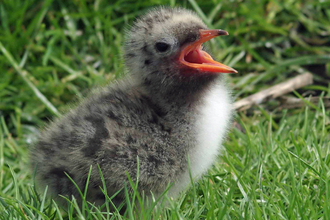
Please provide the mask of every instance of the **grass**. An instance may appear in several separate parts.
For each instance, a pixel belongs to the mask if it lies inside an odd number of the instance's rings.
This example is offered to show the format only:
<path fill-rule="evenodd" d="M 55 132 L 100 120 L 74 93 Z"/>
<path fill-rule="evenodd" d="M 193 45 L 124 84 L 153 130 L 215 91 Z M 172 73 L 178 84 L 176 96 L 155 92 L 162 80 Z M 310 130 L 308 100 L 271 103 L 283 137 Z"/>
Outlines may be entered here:
<path fill-rule="evenodd" d="M 330 135 L 329 112 L 321 98 L 317 106 L 307 105 L 301 109 L 285 110 L 278 109 L 279 101 L 275 100 L 237 115 L 236 119 L 239 126 L 233 128 L 225 144 L 226 149 L 213 168 L 199 182 L 176 201 L 170 201 L 168 209 L 160 206 L 153 210 L 145 210 L 135 214 L 131 208 L 123 216 L 116 212 L 112 215 L 103 213 L 100 208 L 79 207 L 74 199 L 68 203 L 68 209 L 61 210 L 55 202 L 47 200 L 45 193 L 36 193 L 31 173 L 28 169 L 28 147 L 37 137 L 39 128 L 69 109 L 70 103 L 82 100 L 93 86 L 102 86 L 123 75 L 122 50 L 124 28 L 130 24 L 134 18 L 152 6 L 162 4 L 173 6 L 181 6 L 195 10 L 210 28 L 220 28 L 228 31 L 231 36 L 215 39 L 208 44 L 216 58 L 238 70 L 239 74 L 231 76 L 229 80 L 237 99 L 261 90 L 307 70 L 313 73 L 315 83 L 289 95 L 307 98 L 311 95 L 330 98 L 330 3 L 326 1 L 299 0 L 291 1 L 262 0 L 256 1 L 194 1 L 156 0 L 131 2 L 122 0 L 111 2 L 101 0 L 91 1 L 87 0 L 73 1 L 3 0 L 0 4 L 0 219 L 174 219 L 330 219 L 330 157 Z"/>

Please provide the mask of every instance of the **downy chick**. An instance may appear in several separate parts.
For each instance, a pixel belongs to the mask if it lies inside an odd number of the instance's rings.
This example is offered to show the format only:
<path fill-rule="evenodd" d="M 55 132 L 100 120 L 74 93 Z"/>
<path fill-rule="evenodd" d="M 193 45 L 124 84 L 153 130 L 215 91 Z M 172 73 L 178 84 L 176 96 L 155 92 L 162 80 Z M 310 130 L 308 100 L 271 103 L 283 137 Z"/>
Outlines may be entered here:
<path fill-rule="evenodd" d="M 222 30 L 209 30 L 196 14 L 186 9 L 157 7 L 136 20 L 128 34 L 125 46 L 125 61 L 129 73 L 126 77 L 94 94 L 61 118 L 52 123 L 44 130 L 40 139 L 32 149 L 31 157 L 33 168 L 36 168 L 36 178 L 39 184 L 47 187 L 55 197 L 59 194 L 67 196 L 73 195 L 79 200 L 80 196 L 76 188 L 65 174 L 66 173 L 76 182 L 80 189 L 84 189 L 87 179 L 89 169 L 92 164 L 92 169 L 87 196 L 87 200 L 102 204 L 105 198 L 100 189 L 102 183 L 97 165 L 101 167 L 109 197 L 123 188 L 127 178 L 126 171 L 135 181 L 137 172 L 137 156 L 139 160 L 139 192 L 144 191 L 145 195 L 150 196 L 150 190 L 156 196 L 162 193 L 169 184 L 173 184 L 169 192 L 170 196 L 175 197 L 189 185 L 188 157 L 189 157 L 192 176 L 197 179 L 212 165 L 218 154 L 230 122 L 231 114 L 231 99 L 222 77 L 222 73 L 235 73 L 235 70 L 213 60 L 211 56 L 201 48 L 201 43 L 220 35 L 229 34 Z M 112 201 L 117 205 L 124 200 L 124 193 L 122 190 Z"/>

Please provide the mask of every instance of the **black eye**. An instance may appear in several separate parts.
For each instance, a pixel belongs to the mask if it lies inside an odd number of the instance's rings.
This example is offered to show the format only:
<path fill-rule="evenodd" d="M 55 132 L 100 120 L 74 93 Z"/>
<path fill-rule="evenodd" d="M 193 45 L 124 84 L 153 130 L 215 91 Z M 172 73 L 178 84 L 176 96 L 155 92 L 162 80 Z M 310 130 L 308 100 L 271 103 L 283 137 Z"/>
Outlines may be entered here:
<path fill-rule="evenodd" d="M 157 42 L 155 46 L 158 51 L 161 52 L 165 52 L 169 49 L 170 45 L 166 43 L 161 42 Z"/>

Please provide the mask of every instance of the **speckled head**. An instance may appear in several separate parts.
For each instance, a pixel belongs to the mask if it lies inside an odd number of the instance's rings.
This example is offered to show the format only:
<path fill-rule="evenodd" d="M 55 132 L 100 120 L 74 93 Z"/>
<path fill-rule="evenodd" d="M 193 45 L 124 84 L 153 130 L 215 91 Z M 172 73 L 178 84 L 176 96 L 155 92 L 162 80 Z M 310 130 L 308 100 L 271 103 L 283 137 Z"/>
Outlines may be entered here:
<path fill-rule="evenodd" d="M 136 20 L 131 29 L 127 34 L 127 40 L 125 46 L 125 57 L 126 63 L 130 71 L 145 74 L 164 74 L 173 76 L 192 75 L 195 73 L 206 75 L 212 73 L 234 73 L 238 71 L 213 60 L 209 54 L 202 50 L 201 44 L 210 39 L 222 35 L 228 35 L 227 31 L 219 30 L 209 30 L 199 17 L 192 11 L 180 8 L 173 8 L 158 7 L 151 10 L 146 14 L 140 18 Z"/>

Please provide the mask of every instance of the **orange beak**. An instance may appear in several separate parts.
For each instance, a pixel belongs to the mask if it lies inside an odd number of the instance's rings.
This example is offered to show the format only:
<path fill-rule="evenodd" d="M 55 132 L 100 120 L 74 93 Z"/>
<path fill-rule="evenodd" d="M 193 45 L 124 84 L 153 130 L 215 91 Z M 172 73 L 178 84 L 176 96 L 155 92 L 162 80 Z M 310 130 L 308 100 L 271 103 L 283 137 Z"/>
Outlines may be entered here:
<path fill-rule="evenodd" d="M 218 62 L 213 60 L 213 58 L 207 53 L 201 49 L 201 44 L 215 37 L 223 35 L 228 35 L 228 32 L 218 29 L 213 30 L 209 30 L 199 29 L 200 37 L 198 40 L 187 46 L 181 51 L 179 58 L 179 62 L 186 66 L 197 69 L 204 72 L 225 73 L 236 73 L 238 72 L 234 69 Z"/>

